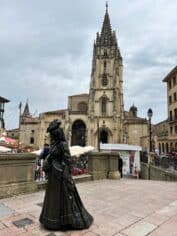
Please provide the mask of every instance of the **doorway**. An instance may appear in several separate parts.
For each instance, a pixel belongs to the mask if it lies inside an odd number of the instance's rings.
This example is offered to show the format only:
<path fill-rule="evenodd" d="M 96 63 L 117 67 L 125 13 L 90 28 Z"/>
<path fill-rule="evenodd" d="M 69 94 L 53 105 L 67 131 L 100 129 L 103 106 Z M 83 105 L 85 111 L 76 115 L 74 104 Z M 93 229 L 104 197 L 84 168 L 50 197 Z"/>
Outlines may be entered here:
<path fill-rule="evenodd" d="M 81 120 L 77 120 L 73 123 L 72 128 L 72 132 L 71 145 L 74 146 L 74 145 L 85 146 L 86 144 L 86 127 L 85 123 Z"/>
<path fill-rule="evenodd" d="M 103 130 L 100 132 L 100 142 L 103 143 L 108 143 L 108 135 L 107 131 Z"/>

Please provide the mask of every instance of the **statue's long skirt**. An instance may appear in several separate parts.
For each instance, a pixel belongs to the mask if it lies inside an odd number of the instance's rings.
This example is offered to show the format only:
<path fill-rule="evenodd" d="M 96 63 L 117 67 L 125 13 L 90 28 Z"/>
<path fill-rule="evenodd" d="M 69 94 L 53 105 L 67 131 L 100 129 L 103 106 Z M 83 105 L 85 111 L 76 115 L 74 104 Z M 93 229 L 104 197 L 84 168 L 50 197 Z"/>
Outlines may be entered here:
<path fill-rule="evenodd" d="M 48 175 L 48 179 L 46 191 L 42 211 L 40 217 L 40 221 L 46 228 L 56 230 L 84 229 L 88 228 L 91 224 L 94 218 L 88 213 L 83 204 L 77 190 L 74 182 L 70 174 L 66 177 L 61 177 L 61 172 L 59 173 L 53 165 L 52 168 Z"/>

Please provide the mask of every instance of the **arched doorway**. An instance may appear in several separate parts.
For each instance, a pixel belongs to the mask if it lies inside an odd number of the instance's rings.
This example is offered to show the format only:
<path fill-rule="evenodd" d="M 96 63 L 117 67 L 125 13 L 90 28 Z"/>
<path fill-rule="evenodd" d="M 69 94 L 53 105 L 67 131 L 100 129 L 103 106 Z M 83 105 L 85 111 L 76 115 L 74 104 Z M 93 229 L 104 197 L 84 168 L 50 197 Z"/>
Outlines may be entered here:
<path fill-rule="evenodd" d="M 165 146 L 163 142 L 162 144 L 162 151 L 164 154 L 165 150 Z"/>
<path fill-rule="evenodd" d="M 100 132 L 100 142 L 103 143 L 108 143 L 108 135 L 107 131 L 103 130 Z"/>
<path fill-rule="evenodd" d="M 74 145 L 85 146 L 86 144 L 86 127 L 85 123 L 81 120 L 77 120 L 73 123 L 72 128 L 72 134 L 71 143 L 72 147 Z"/>
<path fill-rule="evenodd" d="M 168 153 L 169 152 L 168 143 L 166 143 L 166 153 Z"/>
<path fill-rule="evenodd" d="M 161 144 L 159 142 L 159 152 L 161 155 Z"/>

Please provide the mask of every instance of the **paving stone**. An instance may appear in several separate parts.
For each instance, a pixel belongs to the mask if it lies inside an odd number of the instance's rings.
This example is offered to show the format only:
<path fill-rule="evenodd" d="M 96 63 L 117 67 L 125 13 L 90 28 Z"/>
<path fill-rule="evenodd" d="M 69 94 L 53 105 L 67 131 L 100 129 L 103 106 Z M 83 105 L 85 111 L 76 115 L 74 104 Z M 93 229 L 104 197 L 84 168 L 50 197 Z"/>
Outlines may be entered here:
<path fill-rule="evenodd" d="M 0 230 L 6 227 L 5 225 L 0 222 Z"/>
<path fill-rule="evenodd" d="M 12 222 L 17 228 L 21 228 L 34 223 L 33 220 L 32 220 L 28 218 L 25 218 Z"/>
<path fill-rule="evenodd" d="M 150 234 L 157 226 L 146 222 L 139 222 L 135 224 L 134 224 L 130 227 L 129 227 L 126 229 L 120 232 L 122 233 L 129 236 L 145 236 Z"/>
<path fill-rule="evenodd" d="M 153 214 L 152 214 L 149 216 L 143 219 L 144 221 L 149 223 L 154 224 L 158 226 L 167 221 L 169 218 L 170 217 L 162 215 L 155 213 Z"/>
<path fill-rule="evenodd" d="M 158 228 L 152 232 L 151 236 L 176 236 L 177 234 L 177 215 L 171 218 L 163 224 L 162 223 L 161 227 Z"/>
<path fill-rule="evenodd" d="M 36 204 L 41 207 L 43 206 L 43 202 L 39 203 Z"/>
<path fill-rule="evenodd" d="M 120 233 L 116 233 L 116 234 L 113 235 L 116 236 L 126 236 Z"/>
<path fill-rule="evenodd" d="M 50 231 L 42 228 L 36 228 L 28 231 L 31 232 L 37 236 L 45 236 L 50 233 Z"/>
<path fill-rule="evenodd" d="M 84 232 L 83 236 L 97 236 L 99 235 L 93 232 L 89 231 L 85 233 Z M 69 234 L 69 236 L 70 236 L 70 235 Z M 71 234 L 71 236 L 72 236 L 72 235 Z"/>
<path fill-rule="evenodd" d="M 56 234 L 54 233 L 50 233 L 45 236 L 56 236 Z"/>
<path fill-rule="evenodd" d="M 0 203 L 0 217 L 8 216 L 9 215 L 13 214 L 14 210 L 13 210 L 7 206 L 2 203 Z"/>
<path fill-rule="evenodd" d="M 168 205 L 166 206 L 161 209 L 157 211 L 158 214 L 171 217 L 172 216 L 177 214 L 177 205 Z"/>
<path fill-rule="evenodd" d="M 150 181 L 128 179 L 121 179 L 120 181 L 110 180 L 105 180 L 93 181 L 77 184 L 77 187 L 82 200 L 87 210 L 94 216 L 94 222 L 88 230 L 60 232 L 61 231 L 50 231 L 43 228 L 39 222 L 39 214 L 40 216 L 42 202 L 44 198 L 44 191 L 38 192 L 31 194 L 21 195 L 6 199 L 1 199 L 0 206 L 9 208 L 13 213 L 11 214 L 0 217 L 0 236 L 18 236 L 22 235 L 33 236 L 46 236 L 53 233 L 57 236 L 108 236 L 136 236 L 142 235 L 155 236 L 177 236 L 177 199 L 176 201 L 177 192 L 176 183 L 172 182 Z M 26 218 L 32 219 L 33 223 L 19 228 L 11 223 Z"/>
<path fill-rule="evenodd" d="M 120 217 L 117 218 L 112 222 L 120 224 L 121 225 L 126 226 L 126 227 L 135 223 L 141 219 L 142 218 L 129 214 L 125 214 Z"/>
<path fill-rule="evenodd" d="M 26 234 L 26 230 L 22 228 L 20 228 L 20 229 L 14 226 L 6 228 L 5 228 L 0 231 L 0 236 L 16 236 L 25 235 Z"/>

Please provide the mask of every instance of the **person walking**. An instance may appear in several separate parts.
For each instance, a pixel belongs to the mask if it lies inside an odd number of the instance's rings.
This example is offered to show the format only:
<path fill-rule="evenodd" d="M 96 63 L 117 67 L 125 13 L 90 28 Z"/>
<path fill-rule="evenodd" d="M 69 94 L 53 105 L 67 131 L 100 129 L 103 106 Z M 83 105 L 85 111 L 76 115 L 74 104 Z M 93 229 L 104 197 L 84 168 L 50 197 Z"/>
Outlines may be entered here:
<path fill-rule="evenodd" d="M 119 161 L 118 159 L 119 167 L 120 176 L 122 179 L 123 175 L 123 161 L 121 157 L 119 155 Z"/>
<path fill-rule="evenodd" d="M 47 176 L 47 175 L 43 169 L 44 162 L 47 157 L 49 153 L 50 148 L 49 144 L 45 143 L 42 151 L 39 158 L 40 160 L 40 180 L 46 180 Z"/>

